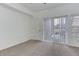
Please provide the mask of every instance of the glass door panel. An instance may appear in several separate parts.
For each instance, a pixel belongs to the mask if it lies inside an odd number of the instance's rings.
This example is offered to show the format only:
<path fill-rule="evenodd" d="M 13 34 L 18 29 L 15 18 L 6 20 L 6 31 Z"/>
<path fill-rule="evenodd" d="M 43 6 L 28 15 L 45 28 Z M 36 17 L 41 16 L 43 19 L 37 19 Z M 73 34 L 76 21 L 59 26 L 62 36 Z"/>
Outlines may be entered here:
<path fill-rule="evenodd" d="M 66 23 L 67 25 L 66 20 L 67 20 L 66 17 L 60 17 L 56 18 L 45 18 L 44 21 L 44 28 L 43 29 L 44 33 L 43 31 L 44 35 L 43 38 L 44 36 L 44 40 L 51 41 L 59 43 L 65 43 L 66 41 L 66 36 L 67 32 L 66 27 L 67 29 Z"/>
<path fill-rule="evenodd" d="M 66 18 L 64 17 L 59 17 L 61 18 L 56 18 L 52 19 L 54 20 L 53 26 L 54 24 L 52 31 L 53 29 L 52 36 L 53 37 L 51 37 L 54 42 L 63 43 L 65 42 L 66 34 Z M 52 25 L 51 24 L 51 26 L 52 26 Z"/>

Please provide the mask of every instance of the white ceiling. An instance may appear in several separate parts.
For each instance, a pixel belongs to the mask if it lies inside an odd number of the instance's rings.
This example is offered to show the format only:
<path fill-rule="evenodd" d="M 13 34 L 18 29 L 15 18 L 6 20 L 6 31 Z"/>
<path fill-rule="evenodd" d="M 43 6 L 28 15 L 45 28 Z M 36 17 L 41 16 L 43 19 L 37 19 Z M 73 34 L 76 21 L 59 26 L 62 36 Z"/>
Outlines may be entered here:
<path fill-rule="evenodd" d="M 49 9 L 58 7 L 66 4 L 62 3 L 64 4 L 60 3 L 46 3 L 48 4 L 40 3 L 24 3 L 22 4 L 21 2 L 21 6 L 22 5 L 30 10 L 34 12 L 37 12 Z"/>

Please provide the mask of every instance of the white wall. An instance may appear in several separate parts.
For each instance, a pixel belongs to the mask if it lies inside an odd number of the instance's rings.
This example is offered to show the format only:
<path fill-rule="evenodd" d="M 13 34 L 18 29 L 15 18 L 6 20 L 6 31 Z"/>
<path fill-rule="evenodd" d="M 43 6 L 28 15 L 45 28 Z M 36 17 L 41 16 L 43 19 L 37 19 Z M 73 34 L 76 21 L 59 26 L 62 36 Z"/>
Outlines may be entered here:
<path fill-rule="evenodd" d="M 33 25 L 32 17 L 31 17 L 26 14 L 27 15 L 18 12 L 14 10 L 10 9 L 5 6 L 0 5 L 0 50 L 13 46 L 17 44 L 21 43 L 30 39 L 33 39 L 32 36 L 33 38 L 32 33 L 33 35 L 32 30 L 32 23 Z"/>
<path fill-rule="evenodd" d="M 75 15 L 79 14 L 79 4 L 67 4 L 69 5 L 64 5 L 60 7 L 58 7 L 54 9 L 47 10 L 36 13 L 35 17 L 36 15 L 35 20 L 36 21 L 38 22 L 34 24 L 36 24 L 36 26 L 37 24 L 36 29 L 39 28 L 41 31 L 35 34 L 39 35 L 38 37 L 40 40 L 42 38 L 42 33 L 43 31 L 42 28 L 43 30 L 42 26 L 43 28 L 42 22 L 45 16 L 46 17 L 51 17 L 49 16 L 53 17 L 60 16 L 68 15 L 69 19 L 68 19 L 69 24 L 71 24 L 69 21 L 71 21 L 71 15 Z M 69 36 L 68 43 L 70 45 L 74 45 L 79 47 L 79 40 L 76 40 L 70 37 Z M 68 26 L 69 30 L 68 28 L 69 34 L 70 35 L 71 35 L 70 30 L 71 29 L 69 25 Z M 38 23 L 39 25 L 37 25 Z M 40 38 L 40 37 L 41 37 L 41 38 Z"/>
<path fill-rule="evenodd" d="M 42 20 L 37 18 L 33 18 L 33 26 L 32 24 L 33 28 L 32 26 L 33 38 L 36 40 L 42 40 L 43 38 L 43 34 L 42 36 L 43 31 L 41 30 L 43 30 L 42 25 L 43 21 Z"/>

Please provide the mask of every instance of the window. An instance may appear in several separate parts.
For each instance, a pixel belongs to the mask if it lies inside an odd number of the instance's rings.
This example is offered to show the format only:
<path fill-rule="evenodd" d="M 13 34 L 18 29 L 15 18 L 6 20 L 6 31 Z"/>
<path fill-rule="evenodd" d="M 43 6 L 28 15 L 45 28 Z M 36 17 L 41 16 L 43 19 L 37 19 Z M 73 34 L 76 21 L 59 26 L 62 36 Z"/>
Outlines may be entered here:
<path fill-rule="evenodd" d="M 55 18 L 54 20 L 54 24 L 56 27 L 59 23 L 60 25 L 60 19 L 59 18 Z"/>
<path fill-rule="evenodd" d="M 74 16 L 72 20 L 72 26 L 78 26 L 79 28 L 79 16 Z"/>
<path fill-rule="evenodd" d="M 71 26 L 72 31 L 70 32 L 73 34 L 71 34 L 74 39 L 79 39 L 79 16 L 73 16 L 72 19 L 72 28 Z"/>

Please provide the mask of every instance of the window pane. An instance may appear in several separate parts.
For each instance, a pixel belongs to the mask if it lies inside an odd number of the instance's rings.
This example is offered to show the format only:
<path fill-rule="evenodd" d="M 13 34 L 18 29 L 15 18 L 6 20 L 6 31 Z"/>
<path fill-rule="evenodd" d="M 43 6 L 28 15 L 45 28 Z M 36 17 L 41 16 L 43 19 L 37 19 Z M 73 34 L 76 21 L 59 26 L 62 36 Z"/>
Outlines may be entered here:
<path fill-rule="evenodd" d="M 54 18 L 54 25 L 56 25 L 60 24 L 60 19 L 58 18 Z"/>
<path fill-rule="evenodd" d="M 72 20 L 72 26 L 79 26 L 79 16 L 74 16 Z"/>

